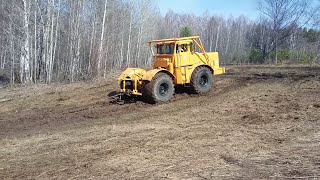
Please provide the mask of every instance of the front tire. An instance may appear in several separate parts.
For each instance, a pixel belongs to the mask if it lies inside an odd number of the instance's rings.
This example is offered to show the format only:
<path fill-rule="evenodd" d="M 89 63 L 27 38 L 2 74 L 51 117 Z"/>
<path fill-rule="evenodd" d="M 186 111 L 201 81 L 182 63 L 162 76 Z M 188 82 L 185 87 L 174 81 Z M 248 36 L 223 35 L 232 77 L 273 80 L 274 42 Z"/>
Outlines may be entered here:
<path fill-rule="evenodd" d="M 165 73 L 157 73 L 150 82 L 146 83 L 144 88 L 143 95 L 146 101 L 153 103 L 164 102 L 169 101 L 172 97 L 174 93 L 174 86 L 173 81 L 171 77 Z"/>
<path fill-rule="evenodd" d="M 190 83 L 192 91 L 195 93 L 200 94 L 202 94 L 210 91 L 212 85 L 212 81 L 213 77 L 211 70 L 209 68 L 202 66 L 198 67 L 197 67 L 192 74 L 191 79 L 191 83 Z"/>

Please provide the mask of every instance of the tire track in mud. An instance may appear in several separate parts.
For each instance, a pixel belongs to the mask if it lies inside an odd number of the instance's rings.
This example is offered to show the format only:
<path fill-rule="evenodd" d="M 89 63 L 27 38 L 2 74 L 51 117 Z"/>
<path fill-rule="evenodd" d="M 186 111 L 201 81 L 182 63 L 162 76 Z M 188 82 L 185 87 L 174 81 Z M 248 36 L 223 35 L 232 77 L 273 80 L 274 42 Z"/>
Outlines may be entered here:
<path fill-rule="evenodd" d="M 110 103 L 106 95 L 105 99 L 99 99 L 93 102 L 83 105 L 65 105 L 47 108 L 41 108 L 11 112 L 0 115 L 0 139 L 33 134 L 40 131 L 51 131 L 83 125 L 102 118 L 109 118 L 115 121 L 124 114 L 130 113 L 139 110 L 139 111 L 157 105 L 155 104 L 149 104 L 139 100 L 129 104 L 119 105 Z M 318 74 L 307 74 L 283 73 L 244 73 L 231 71 L 228 73 L 215 77 L 213 87 L 211 91 L 204 95 L 191 94 L 185 91 L 178 90 L 172 99 L 168 103 L 174 103 L 174 102 L 189 98 L 196 98 L 207 95 L 214 96 L 219 96 L 239 89 L 249 84 L 252 85 L 256 83 L 262 82 L 281 81 L 290 79 L 295 80 L 300 80 L 308 78 L 315 78 L 319 76 Z"/>
<path fill-rule="evenodd" d="M 109 118 L 116 121 L 122 115 L 136 111 L 140 111 L 150 107 L 157 106 L 157 104 L 149 104 L 140 100 L 130 103 L 122 105 L 114 104 L 110 103 L 106 95 L 106 99 L 100 100 L 83 105 L 66 105 L 47 108 L 41 108 L 17 111 L 3 114 L 0 115 L 0 130 L 0 139 L 32 134 L 35 132 L 44 131 L 52 131 L 60 129 L 64 127 L 76 126 L 80 126 L 91 121 L 103 118 Z M 222 93 L 226 93 L 236 87 L 244 83 L 242 83 L 237 80 L 222 86 L 213 85 L 213 90 L 208 94 L 217 96 Z M 163 104 L 173 103 L 188 98 L 196 98 L 200 96 L 196 94 L 189 94 L 186 92 L 179 92 L 168 102 Z M 219 78 L 219 82 L 224 81 L 224 78 Z"/>

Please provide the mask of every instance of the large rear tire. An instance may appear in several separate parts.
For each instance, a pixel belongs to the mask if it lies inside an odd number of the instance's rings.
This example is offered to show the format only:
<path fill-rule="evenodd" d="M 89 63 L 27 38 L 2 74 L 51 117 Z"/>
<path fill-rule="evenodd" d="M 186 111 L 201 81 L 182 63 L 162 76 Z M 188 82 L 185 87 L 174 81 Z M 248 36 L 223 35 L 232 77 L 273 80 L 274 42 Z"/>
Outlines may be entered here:
<path fill-rule="evenodd" d="M 155 75 L 151 81 L 146 83 L 143 89 L 143 95 L 146 101 L 147 101 L 151 103 L 165 102 L 170 100 L 172 97 L 174 93 L 174 86 L 173 81 L 171 77 L 165 73 L 159 73 Z"/>
<path fill-rule="evenodd" d="M 192 91 L 195 93 L 200 94 L 202 94 L 210 91 L 212 85 L 212 81 L 213 77 L 211 70 L 209 68 L 202 66 L 198 67 L 197 67 L 192 74 L 191 79 L 191 83 L 190 83 Z"/>

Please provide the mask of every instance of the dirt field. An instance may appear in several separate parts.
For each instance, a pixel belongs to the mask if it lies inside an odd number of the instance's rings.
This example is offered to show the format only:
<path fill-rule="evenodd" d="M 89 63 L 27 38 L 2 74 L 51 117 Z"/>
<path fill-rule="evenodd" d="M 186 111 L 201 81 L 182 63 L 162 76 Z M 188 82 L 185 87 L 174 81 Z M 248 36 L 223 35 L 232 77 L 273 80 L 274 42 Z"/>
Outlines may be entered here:
<path fill-rule="evenodd" d="M 41 85 L 9 89 L 0 89 L 0 179 L 46 179 L 50 178 L 61 179 L 167 179 L 315 179 L 320 179 L 320 67 L 289 66 L 285 67 L 263 66 L 227 66 L 227 75 L 215 76 L 213 90 L 205 96 L 192 95 L 185 93 L 176 94 L 173 100 L 169 103 L 153 105 L 139 101 L 129 104 L 117 105 L 108 102 L 108 93 L 118 89 L 116 81 L 101 83 L 84 83 Z"/>

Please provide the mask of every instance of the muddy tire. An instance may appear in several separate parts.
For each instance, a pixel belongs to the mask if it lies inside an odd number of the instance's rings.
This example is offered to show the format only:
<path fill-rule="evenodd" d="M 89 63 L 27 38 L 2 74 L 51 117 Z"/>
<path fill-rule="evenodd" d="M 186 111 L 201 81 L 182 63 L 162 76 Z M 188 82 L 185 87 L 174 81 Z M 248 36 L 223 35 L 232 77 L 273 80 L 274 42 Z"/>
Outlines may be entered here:
<path fill-rule="evenodd" d="M 169 101 L 172 97 L 174 93 L 174 86 L 172 78 L 168 75 L 164 73 L 159 73 L 155 75 L 151 81 L 146 83 L 143 89 L 143 93 L 144 99 L 148 102 L 153 103 L 164 102 Z"/>
<path fill-rule="evenodd" d="M 197 67 L 192 74 L 190 83 L 191 89 L 194 93 L 201 94 L 205 93 L 210 91 L 212 85 L 212 81 L 213 77 L 211 70 L 209 68 L 205 67 L 201 66 L 203 67 Z"/>

